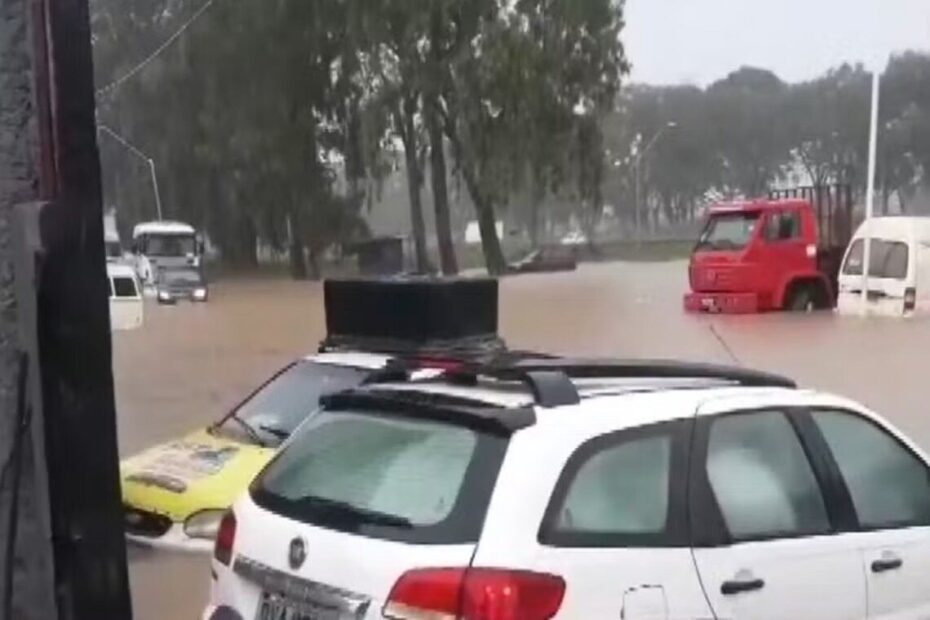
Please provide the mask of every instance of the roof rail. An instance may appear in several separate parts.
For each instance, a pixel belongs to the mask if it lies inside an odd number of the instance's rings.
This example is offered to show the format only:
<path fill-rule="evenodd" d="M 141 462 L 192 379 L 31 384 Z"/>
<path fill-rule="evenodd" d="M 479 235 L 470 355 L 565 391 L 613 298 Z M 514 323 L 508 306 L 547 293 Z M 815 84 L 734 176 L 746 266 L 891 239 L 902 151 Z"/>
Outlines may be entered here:
<path fill-rule="evenodd" d="M 732 366 L 682 361 L 596 358 L 591 359 L 547 357 L 520 352 L 511 357 L 487 364 L 469 363 L 446 371 L 443 375 L 448 381 L 473 385 L 481 377 L 522 383 L 529 389 L 537 405 L 548 408 L 580 403 L 580 395 L 572 379 L 670 378 L 675 379 L 704 379 L 736 384 L 747 387 L 773 387 L 794 389 L 798 385 L 791 379 L 771 373 Z M 380 371 L 375 371 L 364 383 L 374 384 L 409 380 L 412 367 L 402 360 L 398 360 Z"/>
<path fill-rule="evenodd" d="M 729 382 L 748 387 L 770 387 L 797 388 L 795 380 L 780 375 L 736 366 L 668 360 L 589 358 L 558 358 L 549 360 L 545 359 L 527 359 L 516 362 L 512 367 L 518 371 L 559 371 L 572 378 L 654 378 L 707 379 Z"/>
<path fill-rule="evenodd" d="M 511 364 L 495 365 L 471 365 L 446 372 L 446 376 L 453 380 L 471 382 L 482 376 L 503 380 L 517 381 L 526 385 L 533 395 L 536 404 L 545 407 L 553 407 L 575 404 L 580 401 L 580 394 L 571 379 L 600 378 L 657 378 L 706 379 L 732 383 L 748 387 L 764 387 L 797 388 L 796 383 L 789 378 L 761 371 L 723 365 L 665 360 L 628 360 L 612 359 L 539 358 L 517 360 Z"/>

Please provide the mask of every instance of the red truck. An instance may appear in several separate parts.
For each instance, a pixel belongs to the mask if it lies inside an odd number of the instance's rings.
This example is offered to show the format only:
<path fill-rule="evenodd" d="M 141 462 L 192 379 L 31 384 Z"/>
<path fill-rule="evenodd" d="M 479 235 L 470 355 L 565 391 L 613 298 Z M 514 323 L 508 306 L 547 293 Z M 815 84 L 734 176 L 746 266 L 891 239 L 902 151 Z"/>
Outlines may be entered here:
<path fill-rule="evenodd" d="M 690 292 L 684 296 L 684 309 L 694 312 L 749 313 L 777 310 L 807 311 L 813 309 L 831 307 L 835 304 L 839 266 L 853 229 L 851 192 L 847 185 L 798 188 L 774 192 L 766 199 L 716 204 L 710 208 L 708 218 L 692 254 L 689 267 Z"/>

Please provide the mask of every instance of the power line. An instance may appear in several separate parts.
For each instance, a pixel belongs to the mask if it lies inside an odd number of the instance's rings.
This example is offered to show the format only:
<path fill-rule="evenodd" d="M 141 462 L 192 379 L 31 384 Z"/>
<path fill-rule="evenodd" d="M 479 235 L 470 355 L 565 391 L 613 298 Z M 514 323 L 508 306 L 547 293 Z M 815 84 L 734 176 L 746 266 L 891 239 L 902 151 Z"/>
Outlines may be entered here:
<path fill-rule="evenodd" d="M 97 97 L 115 89 L 144 69 L 150 63 L 169 47 L 210 7 L 215 0 L 206 0 L 202 6 L 198 8 L 192 16 L 180 26 L 180 28 L 176 31 L 154 51 L 142 61 L 123 75 L 96 91 Z"/>

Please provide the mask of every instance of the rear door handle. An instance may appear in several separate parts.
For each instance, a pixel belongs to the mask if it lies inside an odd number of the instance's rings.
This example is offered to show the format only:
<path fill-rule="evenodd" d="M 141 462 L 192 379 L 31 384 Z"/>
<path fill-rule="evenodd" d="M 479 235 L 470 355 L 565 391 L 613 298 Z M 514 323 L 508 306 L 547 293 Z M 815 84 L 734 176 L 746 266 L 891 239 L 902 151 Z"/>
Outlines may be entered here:
<path fill-rule="evenodd" d="M 746 580 L 731 580 L 724 582 L 721 586 L 721 594 L 728 596 L 746 592 L 760 590 L 764 587 L 765 583 L 763 579 L 750 579 Z"/>
<path fill-rule="evenodd" d="M 901 568 L 903 564 L 903 560 L 899 558 L 883 558 L 872 562 L 871 567 L 871 571 L 874 573 L 881 573 L 893 570 L 896 570 Z"/>

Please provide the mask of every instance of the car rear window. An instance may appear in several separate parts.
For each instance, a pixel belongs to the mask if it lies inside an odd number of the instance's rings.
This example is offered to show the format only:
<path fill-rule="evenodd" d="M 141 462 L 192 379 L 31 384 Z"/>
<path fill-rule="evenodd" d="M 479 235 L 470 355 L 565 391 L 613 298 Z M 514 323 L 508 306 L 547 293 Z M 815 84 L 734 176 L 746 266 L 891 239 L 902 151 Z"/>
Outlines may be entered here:
<path fill-rule="evenodd" d="M 326 528 L 391 540 L 432 544 L 476 543 L 508 440 L 458 425 L 376 412 L 326 411 L 311 417 L 253 484 L 251 491 L 255 503 L 284 516 Z"/>
<path fill-rule="evenodd" d="M 873 238 L 870 243 L 869 276 L 878 278 L 903 279 L 907 276 L 909 256 L 908 245 L 903 242 L 886 240 Z M 855 239 L 849 251 L 843 269 L 843 275 L 862 275 L 862 270 L 864 247 L 864 239 Z"/>
<path fill-rule="evenodd" d="M 135 284 L 133 279 L 129 277 L 122 277 L 118 276 L 112 278 L 114 296 L 118 298 L 131 297 L 137 297 L 138 295 Z"/>

